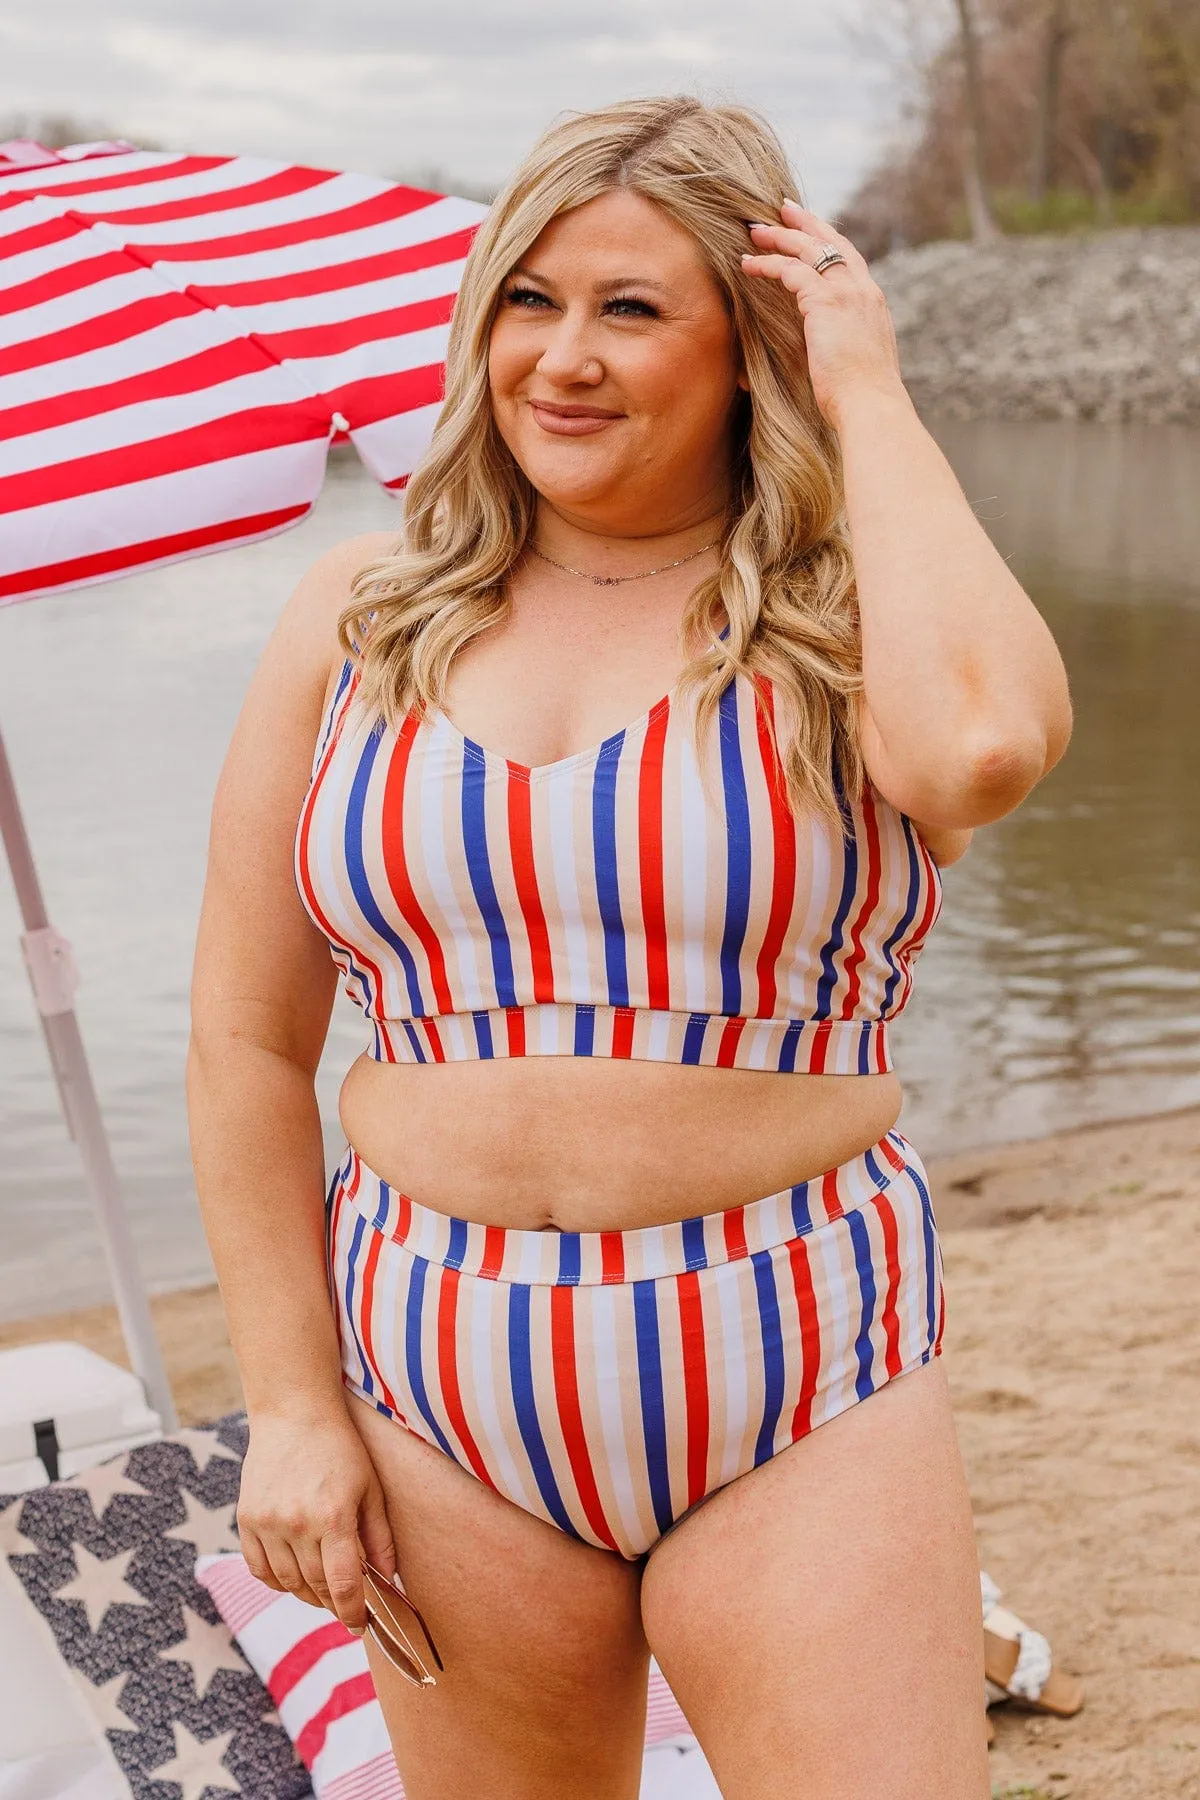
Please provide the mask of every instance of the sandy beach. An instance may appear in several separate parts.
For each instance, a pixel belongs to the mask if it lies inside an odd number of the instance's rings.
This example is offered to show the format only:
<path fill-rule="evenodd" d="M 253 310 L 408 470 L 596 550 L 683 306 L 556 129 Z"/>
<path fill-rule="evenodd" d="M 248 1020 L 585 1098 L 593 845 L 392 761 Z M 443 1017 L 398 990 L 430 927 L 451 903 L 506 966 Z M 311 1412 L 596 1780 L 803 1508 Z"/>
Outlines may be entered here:
<path fill-rule="evenodd" d="M 976 1510 L 981 1559 L 1012 1609 L 1050 1636 L 1057 1662 L 1083 1678 L 1089 1702 L 1078 1718 L 1064 1723 L 998 1707 L 992 1767 L 997 1800 L 1195 1800 L 1200 1794 L 1200 1571 L 1196 1522 L 1200 1480 L 1200 1357 L 1197 1353 L 1197 1246 L 1200 1242 L 1200 1109 L 959 1155 L 930 1165 L 950 1287 L 947 1360 Z M 153 1306 L 181 1414 L 191 1424 L 238 1406 L 238 1383 L 215 1288 L 162 1295 Z M 97 1308 L 0 1326 L 0 1346 L 60 1335 L 76 1338 L 119 1360 L 120 1342 L 112 1310 Z"/>

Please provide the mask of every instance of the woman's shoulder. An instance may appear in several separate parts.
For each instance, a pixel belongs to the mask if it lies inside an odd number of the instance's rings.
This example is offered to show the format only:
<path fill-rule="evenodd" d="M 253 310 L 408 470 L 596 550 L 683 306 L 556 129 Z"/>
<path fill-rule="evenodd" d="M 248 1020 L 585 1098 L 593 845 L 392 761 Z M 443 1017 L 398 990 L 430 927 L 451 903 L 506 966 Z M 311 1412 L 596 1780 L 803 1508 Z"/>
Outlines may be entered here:
<path fill-rule="evenodd" d="M 333 624 L 349 601 L 355 576 L 366 566 L 389 555 L 398 545 L 398 533 L 377 531 L 362 534 L 340 541 L 323 552 L 306 570 L 293 595 L 292 602 L 298 610 L 332 618 Z"/>
<path fill-rule="evenodd" d="M 327 702 L 346 660 L 338 635 L 338 620 L 350 601 L 354 579 L 365 566 L 389 554 L 397 544 L 397 533 L 372 532 L 345 539 L 327 549 L 307 568 L 290 597 L 281 623 L 303 639 L 308 665 L 321 673 Z"/>

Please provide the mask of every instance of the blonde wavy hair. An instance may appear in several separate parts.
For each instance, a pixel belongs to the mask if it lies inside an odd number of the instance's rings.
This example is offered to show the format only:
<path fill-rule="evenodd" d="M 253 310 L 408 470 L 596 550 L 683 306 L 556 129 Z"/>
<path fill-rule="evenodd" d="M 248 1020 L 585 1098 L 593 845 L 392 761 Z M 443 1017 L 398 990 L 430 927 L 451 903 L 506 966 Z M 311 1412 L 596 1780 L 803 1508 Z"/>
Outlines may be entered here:
<path fill-rule="evenodd" d="M 362 568 L 338 625 L 343 649 L 361 665 L 360 704 L 395 728 L 412 705 L 441 708 L 454 654 L 508 612 L 507 578 L 523 552 L 534 521 L 537 495 L 495 428 L 488 379 L 489 336 L 505 282 L 551 219 L 618 187 L 638 192 L 691 233 L 719 285 L 739 345 L 749 391 L 734 411 L 731 495 L 716 572 L 696 587 L 681 622 L 682 647 L 694 650 L 680 681 L 694 696 L 698 756 L 730 676 L 767 677 L 776 692 L 775 736 L 788 802 L 836 819 L 839 791 L 856 798 L 863 783 L 856 700 L 862 686 L 859 620 L 837 438 L 814 403 L 796 300 L 776 281 L 747 279 L 741 269 L 748 220 L 778 218 L 782 199 L 798 192 L 785 153 L 770 126 L 749 110 L 672 97 L 634 100 L 567 117 L 544 134 L 496 201 L 471 247 L 456 303 L 449 342 L 445 399 L 430 447 L 408 484 L 402 537 L 395 553 Z M 719 638 L 720 608 L 729 620 L 728 636 Z"/>

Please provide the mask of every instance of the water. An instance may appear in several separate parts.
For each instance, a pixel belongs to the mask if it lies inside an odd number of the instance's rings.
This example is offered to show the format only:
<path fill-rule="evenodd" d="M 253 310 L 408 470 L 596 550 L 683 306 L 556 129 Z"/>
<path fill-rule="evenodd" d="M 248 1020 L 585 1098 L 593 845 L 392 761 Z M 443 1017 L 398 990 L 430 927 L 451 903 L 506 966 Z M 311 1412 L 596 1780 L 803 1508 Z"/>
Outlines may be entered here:
<path fill-rule="evenodd" d="M 1034 1135 L 1099 1119 L 1153 1112 L 1200 1101 L 1200 818 L 1195 787 L 1200 741 L 1194 679 L 1200 660 L 1200 436 L 1181 428 L 1079 426 L 1065 423 L 945 425 L 938 434 L 981 518 L 1048 620 L 1067 664 L 1077 714 L 1068 755 L 1016 814 L 978 834 L 967 858 L 946 872 L 946 910 L 922 960 L 915 1000 L 897 1030 L 897 1052 L 908 1095 L 904 1126 L 930 1152 Z"/>
<path fill-rule="evenodd" d="M 1200 651 L 1200 437 L 1180 429 L 1049 424 L 945 426 L 938 431 L 976 509 L 1046 614 L 1070 667 L 1078 721 L 1070 754 L 1017 815 L 979 834 L 969 857 L 946 873 L 946 910 L 921 963 L 916 995 L 896 1032 L 896 1053 L 907 1092 L 904 1125 L 927 1154 L 1200 1101 L 1200 813 L 1194 798 L 1200 724 L 1193 688 Z M 73 941 L 84 978 L 77 1005 L 147 1276 L 156 1289 L 206 1278 L 210 1270 L 192 1190 L 182 1089 L 188 983 L 212 789 L 245 685 L 270 627 L 299 572 L 332 541 L 396 523 L 396 504 L 339 455 L 313 517 L 282 538 L 0 613 L 0 715 L 54 921 Z M 9 882 L 0 873 L 0 1318 L 107 1297 L 100 1252 L 73 1147 L 66 1134 L 16 943 L 19 925 Z M 339 1146 L 334 1103 L 339 1076 L 364 1041 L 356 1009 L 339 1002 L 319 1086 L 331 1155 Z"/>

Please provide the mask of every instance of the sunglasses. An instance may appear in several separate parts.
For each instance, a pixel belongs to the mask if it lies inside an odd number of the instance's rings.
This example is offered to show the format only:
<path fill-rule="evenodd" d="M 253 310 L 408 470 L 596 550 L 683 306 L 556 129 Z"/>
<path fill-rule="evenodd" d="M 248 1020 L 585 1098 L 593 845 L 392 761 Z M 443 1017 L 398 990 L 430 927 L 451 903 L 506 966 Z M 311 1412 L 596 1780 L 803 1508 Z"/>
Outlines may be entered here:
<path fill-rule="evenodd" d="M 412 1629 L 414 1619 L 436 1669 L 444 1672 L 444 1666 L 428 1627 L 416 1605 L 385 1576 L 364 1559 L 361 1563 L 367 1616 L 367 1629 L 380 1651 L 401 1676 L 414 1685 L 424 1687 L 436 1686 L 436 1677 L 430 1672 L 421 1650 L 414 1645 Z"/>

